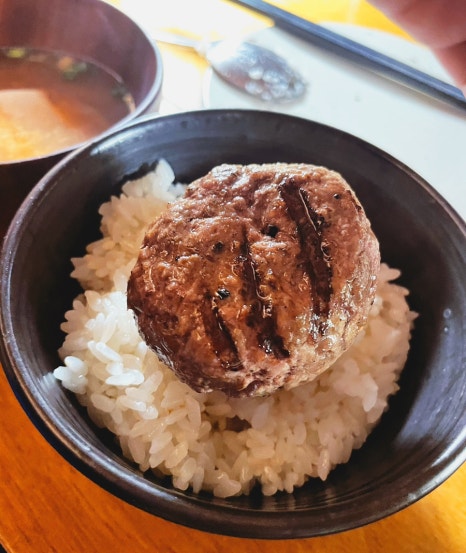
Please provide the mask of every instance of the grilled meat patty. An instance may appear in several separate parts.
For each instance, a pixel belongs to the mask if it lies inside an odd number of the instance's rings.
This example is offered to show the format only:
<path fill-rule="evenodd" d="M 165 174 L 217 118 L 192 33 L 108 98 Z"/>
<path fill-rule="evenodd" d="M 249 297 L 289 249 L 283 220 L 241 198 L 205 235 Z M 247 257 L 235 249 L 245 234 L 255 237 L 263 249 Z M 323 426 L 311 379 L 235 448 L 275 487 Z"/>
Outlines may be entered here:
<path fill-rule="evenodd" d="M 128 306 L 134 310 L 141 333 L 149 345 L 180 379 L 199 392 L 219 390 L 236 397 L 269 394 L 280 388 L 290 388 L 313 379 L 331 365 L 350 345 L 364 324 L 373 299 L 380 262 L 379 247 L 364 211 L 351 188 L 338 173 L 314 165 L 277 163 L 260 165 L 221 165 L 189 186 L 184 197 L 172 204 L 147 230 L 138 259 L 128 282 Z"/>

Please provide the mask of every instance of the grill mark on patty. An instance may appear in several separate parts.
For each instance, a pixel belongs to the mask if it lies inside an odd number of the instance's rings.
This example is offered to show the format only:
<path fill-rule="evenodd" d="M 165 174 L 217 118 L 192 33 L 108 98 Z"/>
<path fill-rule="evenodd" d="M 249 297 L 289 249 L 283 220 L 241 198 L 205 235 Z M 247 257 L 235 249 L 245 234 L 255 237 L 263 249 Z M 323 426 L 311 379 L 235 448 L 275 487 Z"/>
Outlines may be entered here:
<path fill-rule="evenodd" d="M 243 366 L 241 361 L 234 341 L 222 317 L 218 307 L 216 298 L 212 297 L 206 293 L 205 300 L 202 305 L 202 318 L 205 329 L 206 335 L 210 337 L 214 352 L 220 361 L 222 366 L 226 370 L 231 370 L 235 371 L 240 370 Z"/>
<path fill-rule="evenodd" d="M 323 242 L 322 231 L 326 224 L 325 220 L 311 206 L 308 194 L 305 190 L 296 185 L 293 179 L 288 179 L 279 184 L 279 193 L 285 203 L 289 216 L 295 223 L 299 239 L 302 257 L 304 261 L 304 268 L 309 277 L 311 285 L 312 302 L 315 315 L 319 317 L 328 315 L 329 311 L 332 292 L 332 270 L 328 248 Z"/>
<path fill-rule="evenodd" d="M 249 243 L 246 237 L 246 230 L 244 230 L 244 238 L 238 259 L 241 265 L 241 274 L 243 281 L 242 293 L 245 304 L 249 306 L 249 311 L 246 322 L 249 327 L 256 329 L 258 344 L 264 351 L 267 355 L 273 355 L 278 359 L 285 359 L 291 355 L 284 345 L 283 337 L 278 334 L 276 326 L 276 319 L 272 300 L 267 300 L 260 294 L 260 277 L 256 269 L 256 265 L 251 255 Z"/>

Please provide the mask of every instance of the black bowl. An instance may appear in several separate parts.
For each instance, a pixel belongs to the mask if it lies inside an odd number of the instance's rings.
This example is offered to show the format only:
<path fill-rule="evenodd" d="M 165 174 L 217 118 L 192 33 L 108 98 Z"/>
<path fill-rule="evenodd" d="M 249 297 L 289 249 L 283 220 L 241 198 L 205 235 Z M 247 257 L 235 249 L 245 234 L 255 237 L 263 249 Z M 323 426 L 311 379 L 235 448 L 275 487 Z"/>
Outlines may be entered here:
<path fill-rule="evenodd" d="M 89 59 L 105 67 L 120 76 L 135 100 L 135 109 L 112 128 L 120 127 L 151 109 L 156 109 L 160 102 L 163 75 L 161 55 L 156 45 L 140 27 L 126 15 L 104 1 L 96 0 L 0 0 L 0 47 L 20 46 L 66 52 L 81 59 Z M 39 157 L 0 164 L 0 202 L 4 216 L 0 224 L 0 230 L 3 234 L 13 213 L 32 186 L 60 159 L 79 145 Z"/>
<path fill-rule="evenodd" d="M 8 379 L 22 405 L 47 440 L 77 468 L 110 492 L 153 514 L 197 529 L 237 536 L 261 538 L 299 538 L 333 533 L 361 526 L 391 514 L 415 502 L 448 478 L 466 459 L 465 353 L 466 307 L 466 225 L 452 208 L 417 175 L 384 152 L 346 133 L 310 121 L 270 112 L 236 111 L 202 111 L 140 121 L 68 156 L 44 177 L 21 206 L 7 234 L 2 253 L 1 301 L 2 359 Z M 127 176 L 146 171 L 161 157 L 174 167 L 178 180 L 186 182 L 202 175 L 216 164 L 282 161 L 320 163 L 341 172 L 356 190 L 380 239 L 383 260 L 402 270 L 401 283 L 411 289 L 410 307 L 418 312 L 409 358 L 400 382 L 401 388 L 376 430 L 347 464 L 333 471 L 326 482 L 306 485 L 292 494 L 280 493 L 271 498 L 254 492 L 250 497 L 219 499 L 175 490 L 169 483 L 141 473 L 122 457 L 112 438 L 98 430 L 51 373 L 59 361 L 56 351 L 64 336 L 58 328 L 78 289 L 69 277 L 71 256 L 83 255 L 85 244 L 98 237 L 98 206 L 117 191 Z"/>

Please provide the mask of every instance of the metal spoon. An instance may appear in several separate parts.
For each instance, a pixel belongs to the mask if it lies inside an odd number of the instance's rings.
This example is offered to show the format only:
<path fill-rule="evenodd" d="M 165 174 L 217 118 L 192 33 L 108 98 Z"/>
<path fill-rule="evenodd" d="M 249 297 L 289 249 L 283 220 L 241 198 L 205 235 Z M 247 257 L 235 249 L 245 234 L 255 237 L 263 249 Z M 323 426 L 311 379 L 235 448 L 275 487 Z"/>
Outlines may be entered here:
<path fill-rule="evenodd" d="M 217 74 L 227 82 L 239 89 L 251 95 L 264 101 L 286 102 L 295 100 L 301 97 L 306 92 L 306 83 L 302 76 L 289 65 L 287 61 L 269 49 L 249 41 L 225 40 L 214 42 L 197 41 L 176 34 L 157 32 L 154 37 L 158 41 L 177 45 L 194 49 L 197 53 L 205 58 Z"/>

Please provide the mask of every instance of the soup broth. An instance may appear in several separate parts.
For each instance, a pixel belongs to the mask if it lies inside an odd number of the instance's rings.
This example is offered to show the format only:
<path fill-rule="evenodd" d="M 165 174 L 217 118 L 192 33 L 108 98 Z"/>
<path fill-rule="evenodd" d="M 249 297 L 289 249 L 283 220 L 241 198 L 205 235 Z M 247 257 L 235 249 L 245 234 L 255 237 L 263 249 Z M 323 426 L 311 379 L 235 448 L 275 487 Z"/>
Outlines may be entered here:
<path fill-rule="evenodd" d="M 0 48 L 0 163 L 42 156 L 74 146 L 104 132 L 134 110 L 134 101 L 119 76 L 105 68 L 87 60 L 78 59 L 63 53 L 35 49 L 17 48 Z"/>

